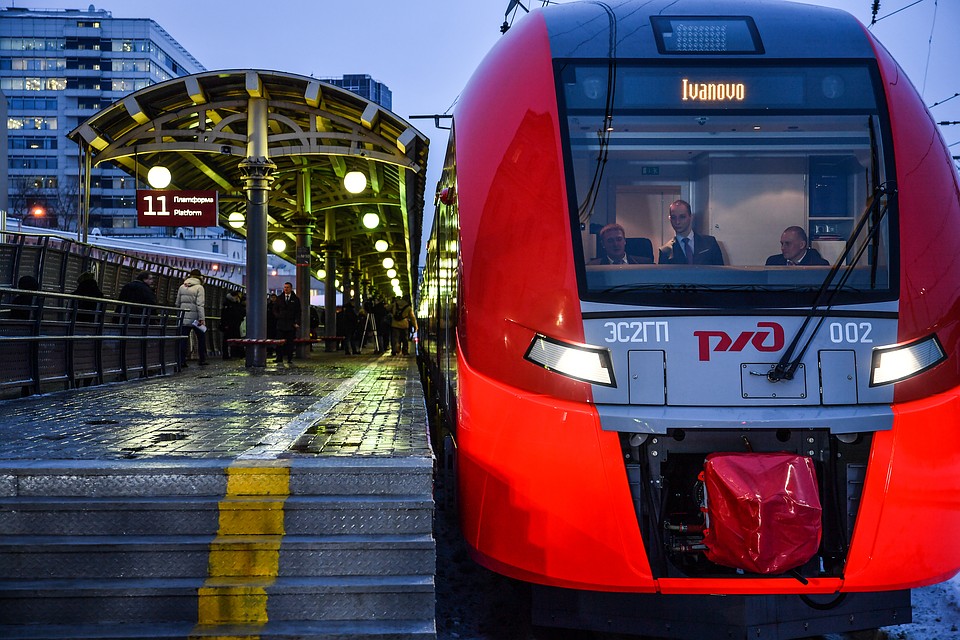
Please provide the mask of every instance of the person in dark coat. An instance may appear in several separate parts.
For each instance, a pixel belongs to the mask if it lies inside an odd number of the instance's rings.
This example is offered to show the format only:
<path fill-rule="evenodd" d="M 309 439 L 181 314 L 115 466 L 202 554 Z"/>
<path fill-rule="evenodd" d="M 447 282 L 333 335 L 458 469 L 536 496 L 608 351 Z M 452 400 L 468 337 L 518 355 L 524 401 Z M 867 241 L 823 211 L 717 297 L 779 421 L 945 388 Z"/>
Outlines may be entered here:
<path fill-rule="evenodd" d="M 241 326 L 246 314 L 246 310 L 241 300 L 240 292 L 227 292 L 221 311 L 220 325 L 222 336 L 222 349 L 223 359 L 230 360 L 234 353 L 239 357 L 239 349 L 228 344 L 228 340 L 241 338 Z"/>
<path fill-rule="evenodd" d="M 155 281 L 155 276 L 150 271 L 142 271 L 130 282 L 123 286 L 117 298 L 129 304 L 118 307 L 118 311 L 123 312 L 127 311 L 131 314 L 139 314 L 150 310 L 140 305 L 157 305 L 158 301 L 153 288 Z"/>
<path fill-rule="evenodd" d="M 829 266 L 829 262 L 821 256 L 817 250 L 808 246 L 808 238 L 806 233 L 800 226 L 789 226 L 782 234 L 780 239 L 781 253 L 768 257 L 765 264 L 769 266 Z"/>
<path fill-rule="evenodd" d="M 94 298 L 104 298 L 103 294 L 96 280 L 96 276 L 91 272 L 88 271 L 80 274 L 77 281 L 77 287 L 71 294 L 77 296 L 82 296 L 89 299 L 76 301 L 77 314 L 76 312 L 76 321 L 88 323 L 96 321 L 96 316 L 95 312 L 99 304 Z"/>
<path fill-rule="evenodd" d="M 286 342 L 277 350 L 276 362 L 281 364 L 285 355 L 288 364 L 292 364 L 294 349 L 294 341 L 297 336 L 297 331 L 300 326 L 301 303 L 290 282 L 284 282 L 283 291 L 277 298 L 274 308 L 274 316 L 276 317 L 277 339 L 282 339 Z"/>
<path fill-rule="evenodd" d="M 266 329 L 266 339 L 273 340 L 277 339 L 277 319 L 275 314 L 275 310 L 277 298 L 276 294 L 272 293 L 268 295 L 267 306 Z M 267 346 L 267 357 L 273 356 L 276 350 L 271 346 Z"/>
<path fill-rule="evenodd" d="M 359 351 L 354 343 L 354 337 L 357 331 L 358 325 L 358 316 L 352 304 L 345 304 L 339 319 L 338 330 L 344 338 L 342 342 L 344 351 L 346 355 L 358 355 Z"/>
<path fill-rule="evenodd" d="M 387 318 L 389 314 L 385 303 L 383 299 L 378 297 L 373 305 L 372 312 L 374 317 L 377 334 L 377 344 L 378 348 L 377 352 L 381 354 L 385 352 L 390 341 L 390 319 Z"/>
<path fill-rule="evenodd" d="M 9 315 L 11 319 L 29 320 L 31 316 L 31 308 L 34 304 L 35 296 L 30 294 L 22 293 L 17 295 L 11 300 L 12 308 Z M 17 285 L 18 289 L 30 291 L 39 291 L 40 287 L 39 282 L 32 276 L 27 275 L 19 278 Z"/>
<path fill-rule="evenodd" d="M 689 203 L 683 200 L 676 200 L 669 206 L 669 221 L 677 235 L 659 249 L 658 264 L 669 264 L 724 265 L 724 260 L 720 247 L 715 238 L 711 236 L 698 234 L 693 231 L 693 216 Z"/>

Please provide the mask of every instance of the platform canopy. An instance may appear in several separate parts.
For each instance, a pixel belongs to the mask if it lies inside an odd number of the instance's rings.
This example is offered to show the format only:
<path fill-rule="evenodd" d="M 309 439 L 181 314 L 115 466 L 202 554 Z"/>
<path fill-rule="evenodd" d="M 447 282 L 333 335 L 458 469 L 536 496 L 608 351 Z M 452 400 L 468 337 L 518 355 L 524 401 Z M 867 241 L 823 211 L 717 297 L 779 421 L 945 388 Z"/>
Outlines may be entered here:
<path fill-rule="evenodd" d="M 302 252 L 298 261 L 296 238 L 311 234 L 312 275 L 325 266 L 324 257 L 331 250 L 365 282 L 387 297 L 393 290 L 382 259 L 392 257 L 403 294 L 412 294 L 416 282 L 424 197 L 428 140 L 420 132 L 393 113 L 349 91 L 309 77 L 265 70 L 229 70 L 198 73 L 157 84 L 122 98 L 78 126 L 67 136 L 82 147 L 87 167 L 110 161 L 136 177 L 140 187 L 151 167 L 166 166 L 172 174 L 171 189 L 218 191 L 220 225 L 246 236 L 246 226 L 230 226 L 244 219 L 248 205 L 243 163 L 251 154 L 248 111 L 252 98 L 266 104 L 266 151 L 271 170 L 267 212 L 267 233 L 270 244 L 279 237 L 286 240 L 286 250 L 272 251 L 292 263 L 305 263 Z M 356 194 L 346 191 L 343 176 L 355 170 L 367 176 L 366 189 Z M 377 213 L 378 225 L 371 230 L 361 222 L 366 214 Z M 378 252 L 376 241 L 385 240 L 388 248 Z"/>

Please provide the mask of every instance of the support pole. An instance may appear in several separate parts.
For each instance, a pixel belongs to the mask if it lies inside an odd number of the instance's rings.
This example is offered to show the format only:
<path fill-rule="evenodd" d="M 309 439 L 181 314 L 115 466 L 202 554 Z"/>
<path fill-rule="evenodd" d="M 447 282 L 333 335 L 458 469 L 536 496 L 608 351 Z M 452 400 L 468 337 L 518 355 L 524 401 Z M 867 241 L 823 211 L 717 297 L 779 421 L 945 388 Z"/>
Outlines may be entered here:
<path fill-rule="evenodd" d="M 248 102 L 248 130 L 247 157 L 238 164 L 243 177 L 247 200 L 246 226 L 247 230 L 247 250 L 246 257 L 248 302 L 247 325 L 247 338 L 261 340 L 266 339 L 267 287 L 267 222 L 270 185 L 273 179 L 272 173 L 277 166 L 268 157 L 267 129 L 268 121 L 268 100 L 263 98 L 251 98 Z M 266 345 L 250 345 L 246 352 L 246 367 L 266 367 Z"/>
<path fill-rule="evenodd" d="M 353 288 L 353 269 L 355 262 L 352 257 L 352 244 L 349 238 L 344 241 L 343 246 L 344 255 L 341 261 L 342 273 L 342 282 L 343 286 L 342 301 L 343 306 L 353 305 L 356 309 L 351 292 Z"/>
<path fill-rule="evenodd" d="M 339 254 L 339 247 L 336 242 L 336 231 L 335 210 L 329 208 L 325 213 L 325 236 L 324 249 L 326 274 L 324 290 L 325 325 L 325 336 L 336 336 L 336 290 L 335 286 L 337 263 L 337 258 Z M 325 351 L 336 351 L 336 344 L 332 341 L 326 341 Z"/>
<path fill-rule="evenodd" d="M 298 334 L 298 338 L 310 338 L 310 313 L 311 309 L 310 300 L 311 266 L 312 232 L 312 226 L 303 225 L 297 228 L 296 279 L 296 290 L 301 302 L 300 328 Z M 300 343 L 297 348 L 297 357 L 303 359 L 309 356 L 310 348 L 310 343 Z"/>
<path fill-rule="evenodd" d="M 298 209 L 296 235 L 297 244 L 296 253 L 296 290 L 301 301 L 300 329 L 297 338 L 310 338 L 311 307 L 310 292 L 312 261 L 312 237 L 313 231 L 312 208 L 311 177 L 310 168 L 305 168 L 297 175 L 297 201 Z M 298 358 L 303 359 L 308 358 L 311 348 L 311 343 L 300 343 L 296 349 Z"/>

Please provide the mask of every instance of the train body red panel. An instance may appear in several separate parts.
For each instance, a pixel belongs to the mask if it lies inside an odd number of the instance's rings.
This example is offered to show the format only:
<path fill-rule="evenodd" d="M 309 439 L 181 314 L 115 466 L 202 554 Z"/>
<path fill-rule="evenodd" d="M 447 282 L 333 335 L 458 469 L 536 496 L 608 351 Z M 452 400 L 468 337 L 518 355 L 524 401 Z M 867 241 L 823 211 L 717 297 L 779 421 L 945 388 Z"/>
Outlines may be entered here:
<path fill-rule="evenodd" d="M 789 3 L 655 0 L 647 3 L 571 3 L 532 12 L 511 29 L 479 68 L 458 103 L 444 176 L 439 200 L 421 293 L 423 363 L 435 385 L 455 449 L 463 533 L 477 562 L 508 576 L 544 585 L 597 591 L 675 594 L 826 594 L 907 589 L 945 580 L 960 570 L 960 548 L 942 541 L 943 533 L 960 527 L 960 268 L 953 245 L 960 232 L 960 190 L 955 169 L 934 122 L 898 66 L 861 25 L 843 12 Z M 736 452 L 761 469 L 764 456 L 784 451 L 815 471 L 821 517 L 809 555 L 785 567 L 710 560 L 709 540 L 749 535 L 758 523 L 711 520 L 712 498 L 701 476 L 707 455 Z M 704 536 L 711 526 L 733 527 L 721 536 Z M 777 496 L 773 489 L 758 489 L 758 500 Z"/>
<path fill-rule="evenodd" d="M 560 144 L 560 127 L 553 86 L 551 57 L 545 29 L 531 21 L 531 37 L 508 38 L 483 64 L 487 68 L 513 67 L 516 72 L 505 75 L 481 72 L 463 100 L 466 125 L 457 129 L 458 143 L 465 151 L 457 157 L 458 171 L 476 178 L 456 185 L 460 204 L 463 299 L 461 309 L 460 342 L 475 368 L 502 381 L 544 393 L 589 400 L 589 387 L 526 366 L 518 369 L 512 355 L 528 346 L 530 327 L 546 327 L 570 340 L 582 340 L 582 325 L 562 320 L 580 315 L 572 253 L 557 251 L 555 247 L 571 245 L 570 232 L 564 225 L 541 224 L 540 220 L 558 219 L 566 216 L 566 198 Z M 521 97 L 515 101 L 490 101 L 484 98 L 502 93 Z M 510 283 L 509 295 L 499 287 L 487 285 L 492 282 Z M 473 341 L 483 346 L 473 351 L 470 346 Z M 523 65 L 513 65 L 512 60 L 524 60 Z"/>
<path fill-rule="evenodd" d="M 936 332 L 948 353 L 957 353 L 960 342 L 960 276 L 952 240 L 960 236 L 960 196 L 949 152 L 934 123 L 910 82 L 885 50 L 878 47 L 877 53 L 890 110 L 898 116 L 890 121 L 893 140 L 898 153 L 897 182 L 901 193 L 909 195 L 900 199 L 901 219 L 909 222 L 900 226 L 901 258 L 901 308 L 899 341 L 904 342 Z M 952 370 L 939 376 L 906 380 L 897 385 L 894 398 L 899 402 L 958 387 L 960 365 L 956 359 L 944 364 Z"/>

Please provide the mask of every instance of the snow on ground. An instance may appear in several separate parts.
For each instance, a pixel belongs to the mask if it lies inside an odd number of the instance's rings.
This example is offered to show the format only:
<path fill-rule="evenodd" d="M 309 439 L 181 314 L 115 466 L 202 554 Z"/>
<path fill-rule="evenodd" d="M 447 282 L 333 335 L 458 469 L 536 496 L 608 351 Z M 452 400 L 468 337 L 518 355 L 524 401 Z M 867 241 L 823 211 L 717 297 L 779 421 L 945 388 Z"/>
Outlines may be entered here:
<path fill-rule="evenodd" d="M 951 580 L 934 586 L 914 590 L 912 594 L 913 614 L 914 623 L 910 624 L 883 628 L 886 639 L 882 636 L 877 640 L 960 640 L 960 577 L 955 577 Z"/>

